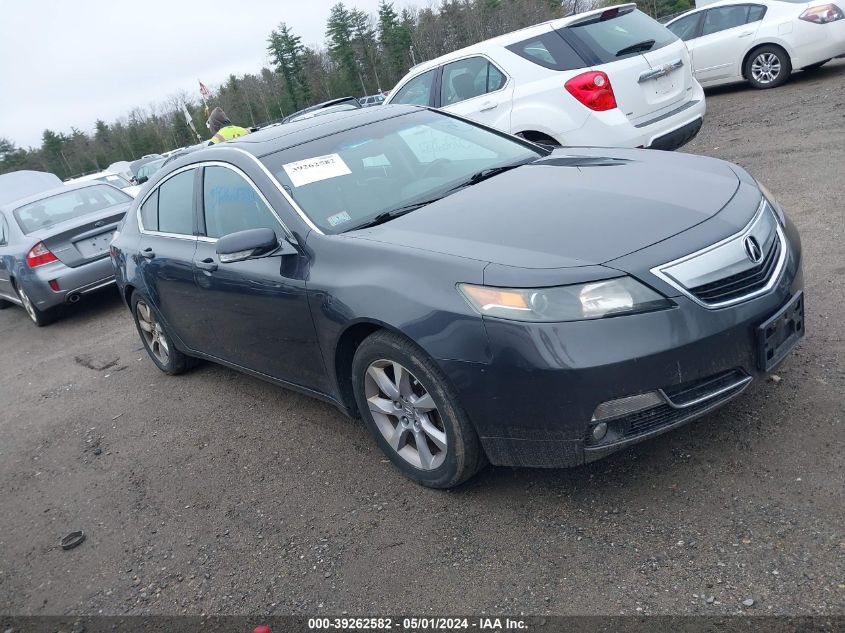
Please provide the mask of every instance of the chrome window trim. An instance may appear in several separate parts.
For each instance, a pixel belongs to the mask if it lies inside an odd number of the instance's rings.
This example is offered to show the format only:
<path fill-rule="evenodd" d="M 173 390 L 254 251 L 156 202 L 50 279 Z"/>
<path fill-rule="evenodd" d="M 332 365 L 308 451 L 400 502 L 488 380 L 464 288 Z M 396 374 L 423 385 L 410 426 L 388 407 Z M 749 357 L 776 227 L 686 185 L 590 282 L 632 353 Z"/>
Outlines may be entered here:
<path fill-rule="evenodd" d="M 152 193 L 158 190 L 160 186 L 179 173 L 193 169 L 210 166 L 217 166 L 231 170 L 243 178 L 254 190 L 279 224 L 286 238 L 295 241 L 293 234 L 255 183 L 244 171 L 233 164 L 218 160 L 207 160 L 184 166 L 169 174 L 146 194 L 137 208 L 136 216 L 139 230 L 142 234 L 189 239 L 212 243 L 216 243 L 218 239 L 202 235 L 186 235 L 147 230 L 143 228 L 141 217 L 141 208 Z M 238 148 L 226 148 L 230 149 L 237 149 L 258 161 L 255 156 Z M 278 184 L 268 170 L 264 168 L 271 181 Z M 258 162 L 259 166 L 264 167 L 262 163 Z"/>
<path fill-rule="evenodd" d="M 776 229 L 776 236 L 779 241 L 780 247 L 779 257 L 775 268 L 765 286 L 746 295 L 717 303 L 707 303 L 699 299 L 680 283 L 662 270 L 696 258 L 729 243 L 742 240 L 751 233 L 756 224 L 770 205 L 763 195 L 757 211 L 745 227 L 741 231 L 718 242 L 690 254 L 650 269 L 651 273 L 677 290 L 682 294 L 704 308 L 712 310 L 732 306 L 760 296 L 769 292 L 778 282 L 782 274 L 788 253 L 788 244 L 780 222 L 773 209 L 769 211 L 773 216 Z"/>

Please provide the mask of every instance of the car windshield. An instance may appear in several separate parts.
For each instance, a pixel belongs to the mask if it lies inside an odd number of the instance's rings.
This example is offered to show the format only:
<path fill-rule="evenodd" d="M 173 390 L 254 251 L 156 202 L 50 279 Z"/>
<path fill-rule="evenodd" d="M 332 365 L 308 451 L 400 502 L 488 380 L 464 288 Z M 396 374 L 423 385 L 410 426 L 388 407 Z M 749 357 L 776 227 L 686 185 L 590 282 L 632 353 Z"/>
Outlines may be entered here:
<path fill-rule="evenodd" d="M 96 212 L 114 205 L 131 202 L 132 198 L 114 187 L 103 185 L 97 185 L 72 190 L 41 199 L 18 208 L 13 212 L 23 232 L 27 234 L 73 219 Z"/>
<path fill-rule="evenodd" d="M 122 189 L 131 186 L 129 182 L 122 177 L 118 175 L 114 174 L 110 174 L 98 178 L 95 180 L 109 184 Z"/>
<path fill-rule="evenodd" d="M 529 162 L 541 156 L 544 152 L 505 136 L 437 112 L 421 111 L 375 122 L 318 139 L 266 156 L 261 159 L 313 223 L 328 233 L 340 233 L 365 225 L 378 216 L 442 197 L 473 178 L 492 169 Z"/>

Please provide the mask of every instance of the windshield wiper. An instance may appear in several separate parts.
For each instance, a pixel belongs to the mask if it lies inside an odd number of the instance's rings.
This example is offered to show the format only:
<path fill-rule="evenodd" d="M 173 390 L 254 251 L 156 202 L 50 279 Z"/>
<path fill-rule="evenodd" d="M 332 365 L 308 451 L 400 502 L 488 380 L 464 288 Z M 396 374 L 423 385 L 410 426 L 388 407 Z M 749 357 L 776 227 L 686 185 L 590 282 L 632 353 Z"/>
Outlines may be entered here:
<path fill-rule="evenodd" d="M 375 226 L 385 223 L 441 199 L 441 197 L 431 199 L 402 206 L 378 214 L 370 220 L 350 228 L 342 232 L 347 232 L 365 228 L 369 228 Z"/>
<path fill-rule="evenodd" d="M 654 38 L 649 40 L 645 40 L 631 45 L 621 49 L 617 52 L 615 56 L 619 57 L 623 55 L 631 53 L 648 51 L 653 47 L 655 43 Z"/>
<path fill-rule="evenodd" d="M 451 188 L 448 192 L 453 192 L 464 187 L 471 186 L 505 172 L 524 165 L 530 162 L 534 162 L 535 158 L 511 164 L 482 170 L 473 174 L 464 181 Z"/>

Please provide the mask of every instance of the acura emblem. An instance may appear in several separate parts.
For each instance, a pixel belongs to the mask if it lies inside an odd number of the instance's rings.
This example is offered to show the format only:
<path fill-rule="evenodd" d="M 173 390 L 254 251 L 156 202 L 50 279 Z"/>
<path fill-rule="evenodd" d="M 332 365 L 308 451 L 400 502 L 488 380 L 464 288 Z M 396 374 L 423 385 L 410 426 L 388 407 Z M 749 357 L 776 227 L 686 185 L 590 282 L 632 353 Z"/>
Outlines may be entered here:
<path fill-rule="evenodd" d="M 756 239 L 752 236 L 747 236 L 744 241 L 744 247 L 747 255 L 751 262 L 757 264 L 763 259 L 762 249 Z"/>

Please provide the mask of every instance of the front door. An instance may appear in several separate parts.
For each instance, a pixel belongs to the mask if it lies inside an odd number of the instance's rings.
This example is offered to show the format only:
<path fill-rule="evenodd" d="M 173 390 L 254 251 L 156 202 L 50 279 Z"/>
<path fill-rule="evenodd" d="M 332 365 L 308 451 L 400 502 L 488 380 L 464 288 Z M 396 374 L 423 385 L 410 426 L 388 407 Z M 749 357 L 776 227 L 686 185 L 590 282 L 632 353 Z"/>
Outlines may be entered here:
<path fill-rule="evenodd" d="M 201 218 L 204 235 L 200 237 L 194 259 L 194 274 L 199 291 L 195 311 L 203 315 L 208 342 L 202 351 L 221 359 L 284 381 L 321 391 L 327 390 L 326 375 L 306 294 L 307 258 L 291 247 L 270 255 L 233 263 L 221 263 L 216 252 L 216 238 L 240 231 L 256 228 L 272 228 L 281 240 L 285 235 L 283 227 L 256 185 L 242 172 L 232 166 L 218 164 L 205 167 L 203 171 Z"/>

